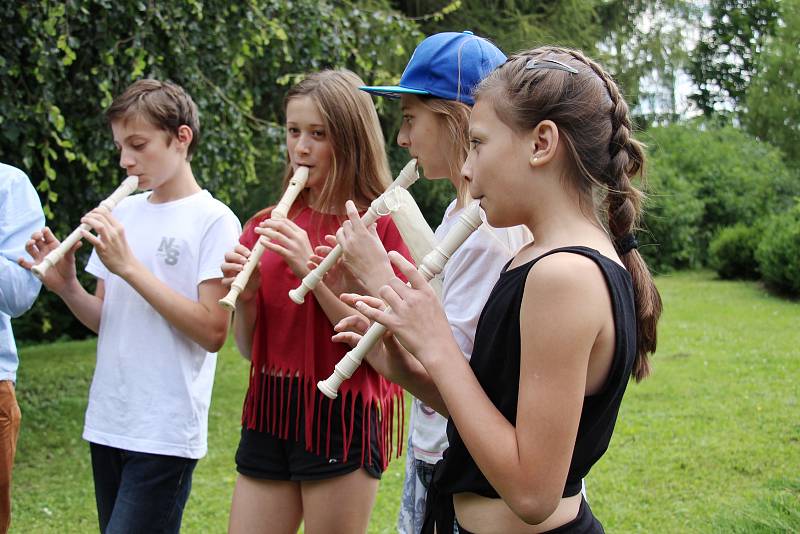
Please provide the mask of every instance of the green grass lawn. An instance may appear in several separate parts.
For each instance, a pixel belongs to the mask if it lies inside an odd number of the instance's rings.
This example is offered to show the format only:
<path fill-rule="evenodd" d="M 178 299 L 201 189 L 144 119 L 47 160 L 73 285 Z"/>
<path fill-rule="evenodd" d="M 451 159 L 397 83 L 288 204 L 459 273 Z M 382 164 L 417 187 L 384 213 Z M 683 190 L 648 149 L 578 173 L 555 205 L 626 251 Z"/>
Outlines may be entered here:
<path fill-rule="evenodd" d="M 660 277 L 657 281 L 665 304 L 653 376 L 642 384 L 629 386 L 610 449 L 586 480 L 591 507 L 609 532 L 732 532 L 800 532 L 800 303 L 770 297 L 758 284 L 716 281 L 710 272 L 689 272 Z M 97 527 L 87 443 L 80 438 L 89 383 L 94 363 L 94 341 L 23 347 L 17 390 L 23 418 L 14 477 L 13 533 L 93 532 Z M 195 471 L 193 490 L 184 518 L 184 532 L 225 532 L 235 472 L 233 461 L 248 367 L 229 345 L 220 354 L 209 426 L 209 453 Z M 393 532 L 402 481 L 402 460 L 394 460 L 384 476 L 369 532 Z"/>

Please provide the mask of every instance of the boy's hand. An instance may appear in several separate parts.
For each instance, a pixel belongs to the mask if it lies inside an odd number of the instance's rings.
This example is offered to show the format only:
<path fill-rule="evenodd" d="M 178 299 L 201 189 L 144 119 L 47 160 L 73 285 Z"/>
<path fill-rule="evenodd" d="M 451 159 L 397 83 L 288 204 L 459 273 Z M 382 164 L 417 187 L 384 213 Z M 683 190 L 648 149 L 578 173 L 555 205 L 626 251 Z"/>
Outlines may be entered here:
<path fill-rule="evenodd" d="M 71 250 L 66 253 L 59 262 L 47 270 L 42 282 L 48 290 L 60 295 L 71 283 L 78 283 L 75 265 L 75 251 L 82 245 L 79 240 Z M 29 271 L 35 265 L 41 263 L 46 255 L 61 244 L 48 227 L 44 227 L 41 231 L 34 232 L 24 246 L 26 251 L 33 259 L 33 263 L 22 258 L 18 258 L 18 264 Z"/>
<path fill-rule="evenodd" d="M 224 262 L 221 266 L 223 277 L 221 282 L 224 287 L 230 287 L 235 278 L 243 269 L 251 253 L 249 249 L 243 245 L 237 244 L 233 251 L 227 252 L 224 257 Z M 256 295 L 260 285 L 260 269 L 257 265 L 251 273 L 251 275 L 244 289 L 239 295 L 237 302 L 245 302 L 249 301 Z"/>
<path fill-rule="evenodd" d="M 106 208 L 98 207 L 89 212 L 80 221 L 89 225 L 96 232 L 96 236 L 89 231 L 83 230 L 82 235 L 94 248 L 102 262 L 110 272 L 124 278 L 126 269 L 132 268 L 137 261 L 126 240 L 123 226 L 116 220 Z"/>
<path fill-rule="evenodd" d="M 278 220 L 266 219 L 255 229 L 256 233 L 267 238 L 262 240 L 266 248 L 282 256 L 284 260 L 297 278 L 302 279 L 310 270 L 308 266 L 309 258 L 314 254 L 306 231 L 290 220 L 286 219 Z"/>

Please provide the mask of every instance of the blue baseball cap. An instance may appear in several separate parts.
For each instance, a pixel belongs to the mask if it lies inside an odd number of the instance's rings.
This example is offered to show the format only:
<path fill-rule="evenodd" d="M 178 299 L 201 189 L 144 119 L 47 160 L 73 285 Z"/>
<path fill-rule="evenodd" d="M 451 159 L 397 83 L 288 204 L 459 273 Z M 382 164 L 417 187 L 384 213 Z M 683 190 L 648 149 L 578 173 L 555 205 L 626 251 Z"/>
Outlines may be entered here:
<path fill-rule="evenodd" d="M 469 105 L 474 105 L 473 91 L 480 81 L 498 66 L 506 61 L 506 57 L 501 50 L 484 38 L 476 36 L 470 31 L 462 32 L 443 32 L 428 37 L 417 46 L 402 75 L 399 84 L 394 86 L 361 86 L 361 90 L 382 96 L 397 98 L 402 94 L 426 95 L 444 99 L 462 102 Z"/>

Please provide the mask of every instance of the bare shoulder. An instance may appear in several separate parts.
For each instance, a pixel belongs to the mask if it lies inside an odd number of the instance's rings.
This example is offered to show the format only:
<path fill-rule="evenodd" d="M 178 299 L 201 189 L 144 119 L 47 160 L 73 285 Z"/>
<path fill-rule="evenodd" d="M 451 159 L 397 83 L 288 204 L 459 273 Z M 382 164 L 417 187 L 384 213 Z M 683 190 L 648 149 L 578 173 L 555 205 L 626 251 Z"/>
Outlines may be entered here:
<path fill-rule="evenodd" d="M 539 260 L 531 269 L 527 276 L 522 304 L 522 313 L 535 322 L 559 321 L 562 329 L 572 326 L 579 329 L 587 327 L 591 329 L 599 328 L 610 309 L 610 297 L 604 276 L 599 266 L 591 259 L 578 254 L 568 253 L 555 253 Z"/>
<path fill-rule="evenodd" d="M 569 294 L 576 293 L 586 295 L 599 291 L 603 293 L 607 293 L 605 280 L 602 271 L 595 261 L 585 256 L 578 254 L 564 252 L 562 253 L 555 253 L 540 259 L 531 269 L 526 280 L 526 290 L 533 289 L 547 293 L 557 292 L 563 294 Z"/>

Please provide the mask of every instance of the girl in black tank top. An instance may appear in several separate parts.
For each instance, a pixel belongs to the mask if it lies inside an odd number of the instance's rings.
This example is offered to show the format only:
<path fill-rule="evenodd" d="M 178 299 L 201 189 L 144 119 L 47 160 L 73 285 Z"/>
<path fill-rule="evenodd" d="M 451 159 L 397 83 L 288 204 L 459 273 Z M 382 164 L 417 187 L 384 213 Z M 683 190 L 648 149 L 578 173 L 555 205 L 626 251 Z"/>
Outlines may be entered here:
<path fill-rule="evenodd" d="M 462 171 L 492 226 L 527 225 L 535 237 L 504 269 L 483 310 L 477 328 L 471 362 L 465 362 L 432 290 L 407 260 L 390 253 L 393 264 L 410 280 L 411 288 L 396 279 L 379 292 L 392 312 L 381 311 L 374 300 L 362 298 L 355 304 L 364 315 L 385 325 L 403 346 L 386 340 L 382 350 L 396 361 L 391 378 L 447 416 L 449 448 L 437 466 L 428 496 L 425 532 L 451 532 L 457 518 L 461 533 L 531 532 L 586 533 L 604 531 L 580 494 L 581 480 L 608 448 L 628 379 L 642 380 L 649 372 L 648 355 L 656 350 L 656 324 L 661 311 L 660 298 L 632 233 L 640 214 L 641 193 L 629 181 L 643 169 L 644 157 L 641 145 L 631 138 L 627 106 L 613 81 L 600 66 L 574 50 L 545 47 L 513 56 L 480 84 L 470 122 L 471 149 Z"/>

